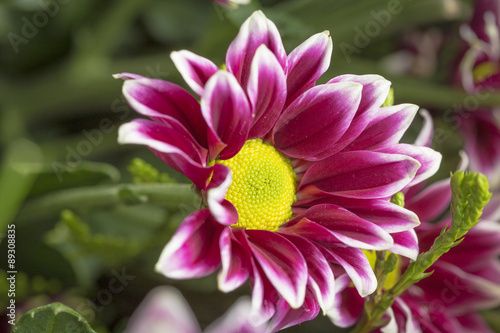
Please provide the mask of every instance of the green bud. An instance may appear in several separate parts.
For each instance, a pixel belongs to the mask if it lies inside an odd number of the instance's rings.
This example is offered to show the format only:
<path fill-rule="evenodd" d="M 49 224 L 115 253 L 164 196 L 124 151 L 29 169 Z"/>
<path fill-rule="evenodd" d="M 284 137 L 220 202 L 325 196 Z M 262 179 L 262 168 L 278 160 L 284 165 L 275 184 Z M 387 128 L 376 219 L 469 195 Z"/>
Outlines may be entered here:
<path fill-rule="evenodd" d="M 143 160 L 139 158 L 134 158 L 131 162 L 127 169 L 129 171 L 133 178 L 134 183 L 172 183 L 175 181 L 165 173 L 161 173 L 155 168 L 151 165 Z"/>
<path fill-rule="evenodd" d="M 390 253 L 387 257 L 385 262 L 385 266 L 384 269 L 386 273 L 390 273 L 394 271 L 397 265 L 398 259 L 397 255 L 393 254 L 395 253 Z"/>
<path fill-rule="evenodd" d="M 488 181 L 485 176 L 479 173 L 474 173 L 459 171 L 452 175 L 451 179 L 452 199 L 451 209 L 452 221 L 450 228 L 456 235 L 457 239 L 463 236 L 470 229 L 478 223 L 483 209 L 488 202 L 491 196 L 489 189 Z"/>
<path fill-rule="evenodd" d="M 405 203 L 405 198 L 403 193 L 402 192 L 398 192 L 391 198 L 391 202 L 401 207 L 404 207 Z"/>

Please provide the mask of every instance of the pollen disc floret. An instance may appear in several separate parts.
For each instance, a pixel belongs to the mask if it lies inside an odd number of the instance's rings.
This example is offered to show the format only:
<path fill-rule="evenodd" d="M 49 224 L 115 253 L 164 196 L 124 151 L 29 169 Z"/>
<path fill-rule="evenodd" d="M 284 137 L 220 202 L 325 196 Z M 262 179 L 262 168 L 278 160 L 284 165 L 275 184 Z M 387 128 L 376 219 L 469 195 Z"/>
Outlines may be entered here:
<path fill-rule="evenodd" d="M 287 221 L 292 215 L 291 205 L 296 201 L 296 176 L 293 170 L 289 159 L 279 152 L 271 145 L 259 139 L 254 139 L 246 142 L 238 154 L 227 160 L 216 160 L 216 163 L 224 165 L 230 168 L 233 175 L 233 181 L 227 192 L 225 199 L 229 201 L 236 207 L 239 216 L 238 223 L 232 226 L 245 227 L 249 229 L 255 229 L 275 231 L 282 223 Z"/>

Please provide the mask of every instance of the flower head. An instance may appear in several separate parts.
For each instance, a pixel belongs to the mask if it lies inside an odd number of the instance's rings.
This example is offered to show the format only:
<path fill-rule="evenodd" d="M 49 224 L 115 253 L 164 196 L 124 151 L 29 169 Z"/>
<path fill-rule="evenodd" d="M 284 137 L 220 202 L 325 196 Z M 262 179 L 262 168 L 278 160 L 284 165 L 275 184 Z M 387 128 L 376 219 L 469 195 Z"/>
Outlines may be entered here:
<path fill-rule="evenodd" d="M 466 49 L 461 59 L 459 72 L 460 82 L 466 91 L 472 94 L 479 94 L 478 98 L 498 90 L 500 85 L 500 2 L 491 0 L 480 0 L 476 2 L 473 16 L 469 25 L 462 25 L 461 34 L 467 43 Z M 500 161 L 500 111 L 496 108 L 490 109 L 477 107 L 472 109 L 466 104 L 466 110 L 463 110 L 463 118 L 458 124 L 463 132 L 465 139 L 465 149 L 470 159 L 470 166 L 471 170 L 483 173 L 487 176 L 492 188 L 500 187 L 500 168 L 498 168 Z"/>
<path fill-rule="evenodd" d="M 185 174 L 200 189 L 206 207 L 188 216 L 166 246 L 155 268 L 167 277 L 181 279 L 205 276 L 221 267 L 218 277 L 219 290 L 232 291 L 249 279 L 252 289 L 253 310 L 264 319 L 272 318 L 270 328 L 274 330 L 314 318 L 321 307 L 325 312 L 334 305 L 335 274 L 348 276 L 361 296 L 369 295 L 376 287 L 376 278 L 362 250 L 389 250 L 406 257 L 415 258 L 419 249 L 412 229 L 420 222 L 415 214 L 387 200 L 407 185 L 421 182 L 437 170 L 441 156 L 430 148 L 398 143 L 419 108 L 409 104 L 381 107 L 388 94 L 390 82 L 377 75 L 344 75 L 332 79 L 325 84 L 316 85 L 316 81 L 328 68 L 332 51 L 332 42 L 328 32 L 317 33 L 286 55 L 277 27 L 258 10 L 242 26 L 227 52 L 225 70 L 221 70 L 209 60 L 185 50 L 172 53 L 172 59 L 186 82 L 199 97 L 200 102 L 176 84 L 125 73 L 116 76 L 125 80 L 123 91 L 130 104 L 139 112 L 153 120 L 135 120 L 120 127 L 119 142 L 146 145 L 169 166 Z"/>

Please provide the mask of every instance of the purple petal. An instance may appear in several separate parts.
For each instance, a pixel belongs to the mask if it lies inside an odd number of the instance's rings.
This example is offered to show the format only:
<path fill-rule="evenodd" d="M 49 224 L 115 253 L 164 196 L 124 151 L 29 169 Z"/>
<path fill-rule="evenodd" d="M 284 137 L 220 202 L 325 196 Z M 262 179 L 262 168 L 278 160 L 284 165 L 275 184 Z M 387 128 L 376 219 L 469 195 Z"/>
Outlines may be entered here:
<path fill-rule="evenodd" d="M 137 119 L 129 123 L 122 125 L 119 130 L 118 142 L 121 144 L 138 144 L 147 145 L 161 160 L 174 169 L 186 175 L 199 189 L 205 189 L 209 178 L 212 172 L 212 167 L 205 167 L 207 156 L 207 152 L 194 141 L 190 135 L 179 123 L 172 119 L 169 124 L 159 124 L 143 119 Z"/>
<path fill-rule="evenodd" d="M 126 79 L 123 86 L 123 93 L 129 104 L 139 113 L 159 122 L 163 123 L 166 117 L 171 117 L 175 119 L 186 128 L 189 132 L 202 146 L 207 147 L 207 141 L 206 137 L 207 129 L 207 125 L 202 117 L 199 103 L 185 90 L 179 86 L 169 82 L 161 80 L 135 76 L 131 78 L 125 74 L 121 77 Z"/>
<path fill-rule="evenodd" d="M 310 89 L 296 99 L 282 114 L 273 130 L 273 139 L 275 143 L 275 147 L 289 156 L 309 160 L 319 160 L 336 152 L 332 148 L 349 126 L 358 106 L 361 96 L 362 85 L 355 83 L 346 82 L 334 84 L 320 85 Z"/>
<path fill-rule="evenodd" d="M 252 62 L 250 75 L 247 90 L 248 96 L 254 112 L 254 118 L 252 127 L 249 133 L 249 139 L 258 138 L 262 137 L 269 132 L 281 113 L 285 102 L 286 94 L 286 83 L 284 71 L 271 51 L 270 52 L 264 44 L 258 47 Z"/>
<path fill-rule="evenodd" d="M 341 244 L 326 243 L 318 247 L 320 249 L 327 259 L 339 264 L 346 272 L 349 276 L 361 297 L 367 296 L 371 294 L 375 291 L 377 284 L 377 280 L 368 260 L 364 253 L 359 249 L 347 247 Z"/>
<path fill-rule="evenodd" d="M 184 220 L 163 250 L 158 262 L 155 267 L 156 271 L 172 279 L 188 279 L 202 277 L 210 274 L 215 271 L 221 262 L 219 244 L 218 240 L 224 227 L 212 219 L 208 209 L 202 209 L 191 214 Z"/>
<path fill-rule="evenodd" d="M 242 25 L 238 34 L 229 47 L 226 56 L 226 64 L 228 71 L 232 73 L 245 89 L 247 87 L 247 83 L 250 76 L 250 68 L 255 53 L 258 47 L 263 44 L 273 53 L 281 66 L 285 71 L 286 65 L 286 53 L 281 40 L 278 30 L 272 21 L 268 20 L 261 10 L 254 12 Z"/>
<path fill-rule="evenodd" d="M 451 193 L 450 180 L 446 179 L 434 183 L 415 196 L 407 199 L 405 197 L 405 207 L 410 210 L 416 213 L 422 222 L 423 221 L 430 222 L 437 218 L 447 210 L 451 202 Z"/>
<path fill-rule="evenodd" d="M 456 318 L 459 322 L 461 327 L 468 332 L 479 333 L 493 333 L 490 327 L 485 321 L 481 315 L 477 313 L 469 313 L 462 316 Z"/>
<path fill-rule="evenodd" d="M 251 248 L 252 247 L 247 236 L 245 228 L 237 227 L 231 227 L 232 235 L 242 246 L 245 257 L 249 258 L 250 262 L 250 276 L 249 280 L 252 290 L 252 309 L 251 316 L 255 323 L 262 324 L 270 319 L 275 313 L 275 306 L 279 296 L 276 290 L 267 278 L 261 267 L 256 262 L 256 260 L 253 256 Z"/>
<path fill-rule="evenodd" d="M 208 133 L 209 153 L 212 160 L 220 155 L 220 159 L 228 159 L 232 157 L 240 150 L 247 138 L 248 131 L 252 121 L 252 116 L 249 104 L 245 94 L 233 75 L 224 71 L 219 71 L 210 78 L 205 87 L 205 90 L 201 99 L 201 110 L 209 129 Z"/>
<path fill-rule="evenodd" d="M 253 321 L 250 316 L 252 308 L 250 299 L 246 297 L 242 297 L 220 318 L 206 328 L 204 333 L 264 333 L 265 329 L 264 325 L 254 325 Z M 174 331 L 167 331 L 172 332 Z"/>
<path fill-rule="evenodd" d="M 213 168 L 213 173 L 207 191 L 207 205 L 212 215 L 217 222 L 228 226 L 237 223 L 238 219 L 238 214 L 236 209 L 232 203 L 224 199 L 228 189 L 232 182 L 232 175 L 230 169 L 226 166 L 219 164 L 215 164 Z"/>
<path fill-rule="evenodd" d="M 420 281 L 417 286 L 423 289 L 430 300 L 436 300 L 440 301 L 447 307 L 449 312 L 455 315 L 463 315 L 475 310 L 497 307 L 500 303 L 500 287 L 499 285 L 483 279 L 473 274 L 469 274 L 458 267 L 445 262 L 438 261 L 434 266 L 435 270 L 431 278 Z"/>
<path fill-rule="evenodd" d="M 414 144 L 418 146 L 420 146 L 431 147 L 434 130 L 434 127 L 432 117 L 428 111 L 424 109 L 420 109 L 419 113 L 424 119 L 423 125 L 421 130 Z"/>
<path fill-rule="evenodd" d="M 303 196 L 315 191 L 319 191 L 345 197 L 370 199 L 390 197 L 399 191 L 411 181 L 420 166 L 419 162 L 408 156 L 396 154 L 389 154 L 367 151 L 355 151 L 351 152 L 343 152 L 321 161 L 312 166 L 305 174 L 300 184 L 297 199 L 301 200 Z"/>
<path fill-rule="evenodd" d="M 392 237 L 385 231 L 374 223 L 369 222 L 346 210 L 335 205 L 327 204 L 320 204 L 310 208 L 305 212 L 289 223 L 284 225 L 280 230 L 287 228 L 287 234 L 292 232 L 317 241 L 329 241 L 326 239 L 319 239 L 318 237 L 326 234 L 329 238 L 333 236 L 341 242 L 349 246 L 354 247 L 373 250 L 382 250 L 390 248 L 393 244 Z M 298 219 L 299 223 L 295 223 Z"/>
<path fill-rule="evenodd" d="M 416 174 L 414 178 L 409 185 L 414 185 L 419 183 L 429 178 L 436 173 L 439 168 L 442 159 L 442 155 L 438 152 L 430 148 L 426 147 L 417 146 L 406 144 L 396 144 L 398 145 L 389 146 L 382 148 L 376 150 L 379 152 L 394 154 L 399 154 L 408 156 L 418 161 L 421 165 Z"/>
<path fill-rule="evenodd" d="M 411 123 L 415 115 L 418 110 L 418 106 L 411 104 L 403 104 L 394 106 L 380 108 L 378 113 L 375 114 L 372 120 L 360 134 L 345 150 L 370 150 L 384 146 L 397 144 Z"/>
<path fill-rule="evenodd" d="M 386 200 L 381 199 L 363 200 L 333 196 L 330 196 L 312 201 L 305 206 L 311 207 L 320 204 L 333 204 L 344 208 L 355 214 L 361 218 L 376 224 L 384 230 L 389 233 L 404 231 L 411 229 L 419 225 L 420 223 L 418 216 L 410 209 L 403 208 Z"/>
<path fill-rule="evenodd" d="M 307 265 L 302 255 L 299 251 L 292 243 L 282 236 L 277 233 L 264 230 L 246 230 L 251 250 L 254 256 L 269 280 L 276 289 L 293 308 L 297 308 L 301 306 L 304 300 L 307 280 Z"/>
<path fill-rule="evenodd" d="M 193 91 L 200 96 L 203 95 L 204 87 L 209 78 L 218 71 L 218 67 L 211 61 L 205 58 L 186 50 L 172 52 L 170 56 L 176 67 L 186 82 Z"/>
<path fill-rule="evenodd" d="M 393 253 L 409 258 L 415 261 L 419 253 L 419 249 L 418 240 L 414 229 L 410 230 L 404 231 L 396 233 L 392 233 L 391 235 L 394 241 L 394 246 L 387 250 Z"/>
<path fill-rule="evenodd" d="M 473 30 L 480 39 L 486 42 L 490 42 L 488 35 L 486 33 L 486 28 L 484 14 L 490 11 L 494 16 L 497 25 L 499 24 L 500 4 L 495 0 L 479 0 L 475 2 L 473 14 L 470 25 Z"/>
<path fill-rule="evenodd" d="M 327 83 L 348 82 L 355 82 L 363 85 L 362 96 L 361 100 L 351 124 L 349 128 L 342 137 L 336 144 L 336 149 L 340 150 L 344 148 L 362 132 L 374 116 L 387 97 L 391 83 L 379 75 L 342 75 L 332 79 Z"/>
<path fill-rule="evenodd" d="M 470 159 L 470 170 L 484 173 L 488 178 L 489 182 L 495 185 L 500 184 L 500 170 L 498 166 L 500 163 L 500 127 L 496 118 L 500 112 L 498 111 L 475 111 L 469 115 L 466 121 L 462 122 L 461 127 L 465 135 L 465 149 Z"/>
<path fill-rule="evenodd" d="M 305 298 L 304 304 L 300 307 L 296 309 L 290 307 L 290 305 L 283 299 L 279 299 L 276 308 L 276 315 L 272 319 L 267 329 L 268 332 L 273 332 L 287 328 L 301 323 L 307 321 L 314 319 L 318 315 L 320 307 L 310 292 L 308 291 Z"/>
<path fill-rule="evenodd" d="M 336 280 L 337 285 L 344 284 L 347 288 L 336 291 L 335 305 L 329 310 L 327 314 L 330 319 L 336 326 L 343 327 L 348 327 L 353 325 L 359 321 L 363 311 L 364 299 L 359 294 L 355 288 L 347 287 L 351 281 L 346 274 Z"/>
<path fill-rule="evenodd" d="M 218 275 L 218 285 L 220 290 L 224 292 L 229 292 L 239 287 L 248 279 L 250 270 L 249 258 L 246 254 L 240 242 L 236 239 L 231 230 L 231 228 L 226 228 L 222 233 L 219 240 L 220 243 L 222 268 Z"/>
<path fill-rule="evenodd" d="M 193 314 L 189 306 L 178 290 L 172 287 L 165 286 L 158 287 L 149 292 L 145 299 L 134 313 L 129 321 L 126 331 L 126 333 L 148 332 L 172 332 L 195 333 L 202 333 Z"/>
<path fill-rule="evenodd" d="M 335 297 L 334 291 L 335 289 L 335 281 L 333 273 L 328 263 L 318 248 L 313 245 L 310 241 L 302 237 L 290 234 L 291 235 L 283 234 L 289 240 L 297 247 L 304 257 L 306 261 L 308 269 L 308 286 L 314 293 L 318 302 L 324 313 L 333 306 Z"/>
<path fill-rule="evenodd" d="M 288 57 L 287 80 L 287 89 L 288 93 L 287 100 L 287 105 L 291 103 L 302 93 L 315 85 L 316 81 L 329 67 L 333 48 L 332 40 L 328 31 L 313 35 L 292 51 Z"/>

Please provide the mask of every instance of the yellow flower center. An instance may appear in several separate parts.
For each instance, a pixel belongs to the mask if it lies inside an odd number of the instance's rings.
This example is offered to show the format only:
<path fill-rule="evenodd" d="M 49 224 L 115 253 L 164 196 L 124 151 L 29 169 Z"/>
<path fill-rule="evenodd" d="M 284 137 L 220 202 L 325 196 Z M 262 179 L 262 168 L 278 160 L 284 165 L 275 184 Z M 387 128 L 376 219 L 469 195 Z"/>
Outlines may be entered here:
<path fill-rule="evenodd" d="M 484 62 L 474 68 L 472 75 L 473 73 L 474 83 L 478 83 L 491 76 L 498 72 L 498 66 L 496 63 L 492 62 Z"/>
<path fill-rule="evenodd" d="M 395 269 L 391 272 L 387 274 L 387 277 L 383 287 L 385 290 L 392 288 L 398 281 L 401 275 L 401 261 L 399 256 L 397 256 L 397 261 Z M 368 259 L 372 268 L 373 269 L 374 269 L 376 260 L 376 252 L 372 250 L 362 250 L 365 255 Z M 385 258 L 387 259 L 391 252 L 387 251 L 386 252 L 386 256 Z"/>
<path fill-rule="evenodd" d="M 259 139 L 253 139 L 246 142 L 238 154 L 227 160 L 218 160 L 214 162 L 229 167 L 232 173 L 233 181 L 224 197 L 236 207 L 239 217 L 238 223 L 232 226 L 263 230 L 276 231 L 281 224 L 289 220 L 292 215 L 291 205 L 296 201 L 296 177 L 289 159 L 279 152 L 271 145 Z"/>

